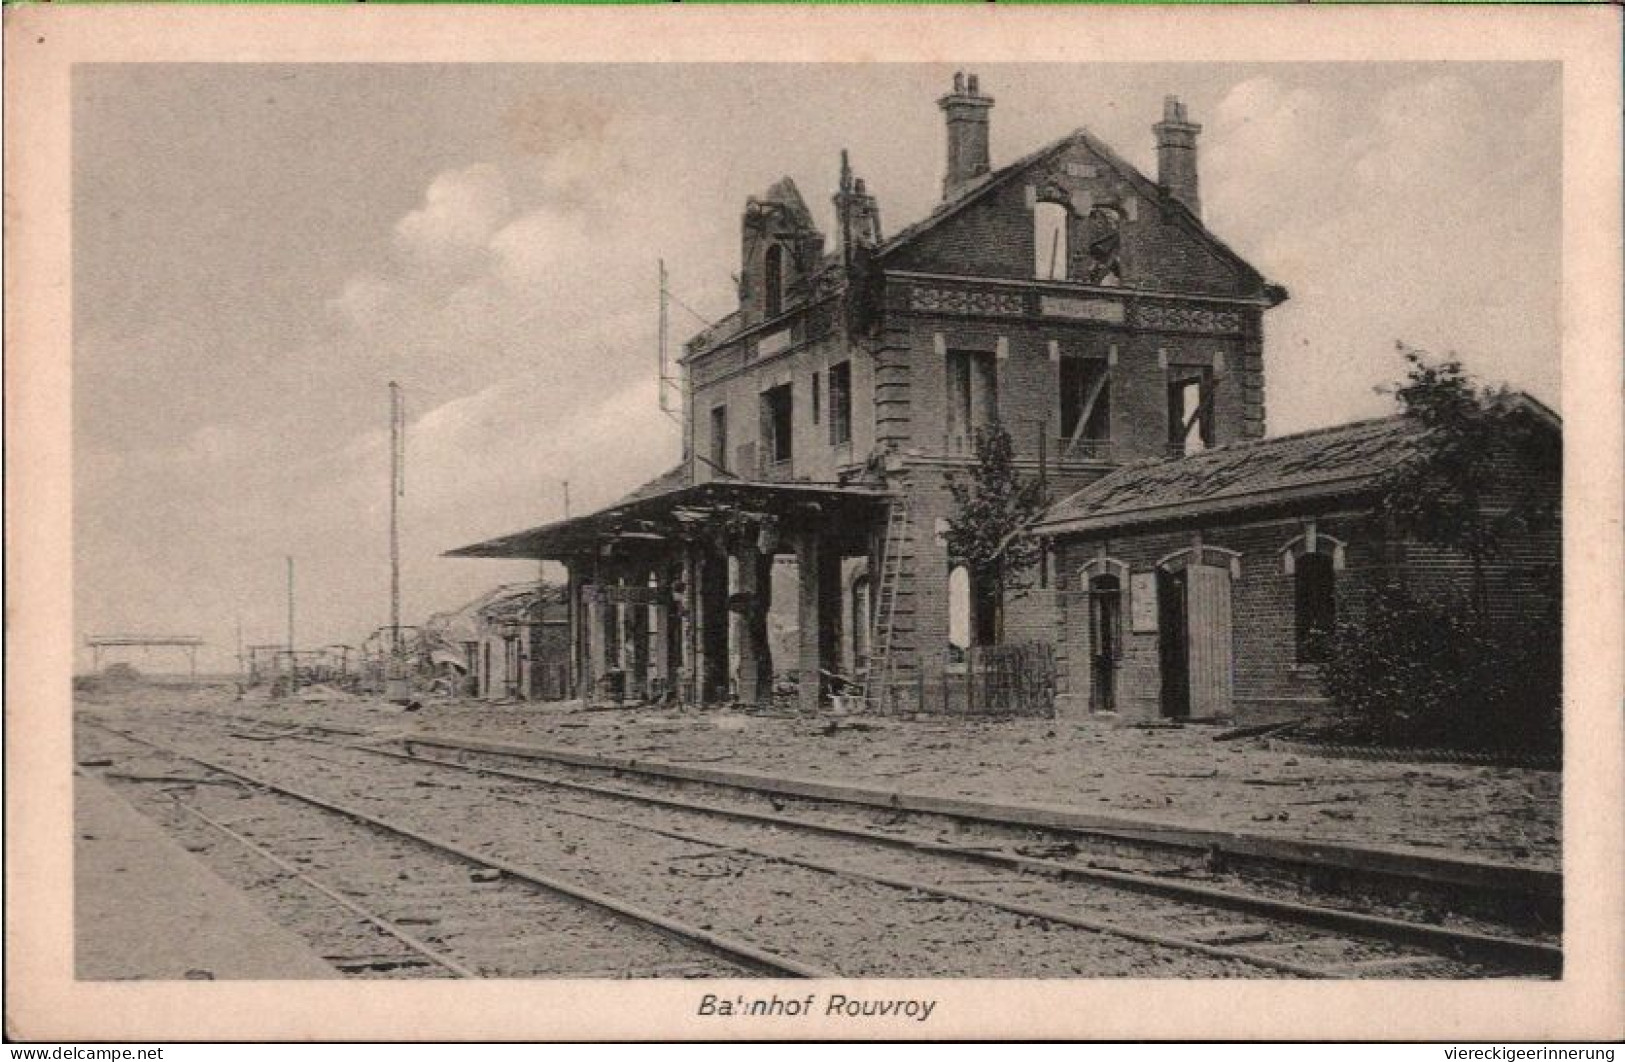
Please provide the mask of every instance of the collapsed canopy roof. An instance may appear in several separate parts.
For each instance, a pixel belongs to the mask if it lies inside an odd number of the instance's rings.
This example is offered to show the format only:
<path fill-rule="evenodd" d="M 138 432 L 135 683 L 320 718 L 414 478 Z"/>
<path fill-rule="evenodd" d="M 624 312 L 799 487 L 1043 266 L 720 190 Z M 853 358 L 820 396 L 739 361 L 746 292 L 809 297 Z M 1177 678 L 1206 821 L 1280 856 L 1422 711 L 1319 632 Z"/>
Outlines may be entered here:
<path fill-rule="evenodd" d="M 607 543 L 662 545 L 698 538 L 722 522 L 741 515 L 771 516 L 790 522 L 815 519 L 826 532 L 861 542 L 867 533 L 868 519 L 888 496 L 875 488 L 797 483 L 767 483 L 738 480 L 719 480 L 652 492 L 641 489 L 602 510 L 576 518 L 556 522 L 449 551 L 446 556 L 470 558 L 564 559 L 592 554 Z"/>

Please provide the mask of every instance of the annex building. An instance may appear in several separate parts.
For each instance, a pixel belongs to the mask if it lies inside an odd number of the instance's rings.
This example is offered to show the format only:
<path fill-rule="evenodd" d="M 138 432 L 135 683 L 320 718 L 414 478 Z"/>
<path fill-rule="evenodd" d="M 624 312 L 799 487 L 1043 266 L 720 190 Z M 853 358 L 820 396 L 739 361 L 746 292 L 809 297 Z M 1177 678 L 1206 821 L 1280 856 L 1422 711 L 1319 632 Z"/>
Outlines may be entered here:
<path fill-rule="evenodd" d="M 1394 546 L 1361 526 L 1362 487 L 1405 450 L 1402 418 L 1265 440 L 1264 315 L 1287 297 L 1208 229 L 1201 217 L 1197 125 L 1173 96 L 1148 128 L 1159 157 L 1156 176 L 1142 174 L 1083 128 L 996 171 L 988 159 L 994 99 L 961 74 L 940 101 L 947 160 L 940 204 L 924 219 L 887 233 L 879 204 L 843 157 L 832 234 L 819 231 L 797 185 L 787 177 L 747 202 L 741 217 L 738 309 L 685 344 L 683 453 L 677 466 L 603 510 L 454 550 L 450 556 L 553 559 L 568 570 L 569 692 L 577 696 L 758 704 L 771 697 L 776 676 L 792 676 L 802 708 L 854 688 L 874 711 L 977 711 L 977 674 L 1040 662 L 1013 694 L 1020 707 L 1152 717 L 1250 716 L 1300 708 L 1320 697 L 1298 632 L 1326 622 L 1354 587 L 1345 574 L 1396 556 Z M 976 429 L 999 422 L 1011 433 L 1018 472 L 1043 478 L 1056 504 L 1036 530 L 1051 545 L 1036 587 L 1005 603 L 999 631 L 967 615 L 971 590 L 943 541 L 955 504 L 947 480 L 971 468 Z M 793 610 L 793 659 L 772 659 L 768 617 Z M 794 600 L 775 600 L 775 558 L 794 558 Z"/>

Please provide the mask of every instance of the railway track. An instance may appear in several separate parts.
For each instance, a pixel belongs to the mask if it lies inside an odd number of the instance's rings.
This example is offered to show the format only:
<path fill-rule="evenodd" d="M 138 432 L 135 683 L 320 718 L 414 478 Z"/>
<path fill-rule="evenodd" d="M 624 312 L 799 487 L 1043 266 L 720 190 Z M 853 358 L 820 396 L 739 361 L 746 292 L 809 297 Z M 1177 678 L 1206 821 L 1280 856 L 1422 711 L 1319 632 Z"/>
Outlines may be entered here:
<path fill-rule="evenodd" d="M 266 904 L 274 916 L 305 936 L 341 975 L 369 978 L 468 977 L 621 977 L 659 975 L 676 977 L 819 976 L 826 972 L 529 872 L 447 839 L 440 839 L 196 756 L 155 740 L 96 724 L 126 745 L 99 752 L 169 768 L 179 763 L 205 767 L 211 780 L 227 778 L 244 783 L 235 789 L 191 783 L 189 776 L 171 774 L 167 792 L 132 798 L 226 876 Z"/>
<path fill-rule="evenodd" d="M 460 852 L 466 860 L 578 890 L 617 871 L 594 897 L 666 921 L 666 932 L 723 934 L 737 958 L 770 957 L 802 972 L 864 975 L 1425 977 L 1548 976 L 1560 969 L 1561 954 L 1551 945 L 1420 925 L 1123 872 L 1109 871 L 780 812 L 706 803 L 632 786 L 623 776 L 610 786 L 528 770 L 422 755 L 421 746 L 356 744 L 362 734 L 300 729 L 239 732 L 238 748 L 197 748 L 197 741 L 233 743 L 215 722 L 169 717 L 163 724 L 184 749 L 125 732 L 241 780 L 445 850 L 459 850 L 426 831 L 425 816 L 459 817 L 463 832 L 483 841 Z M 892 930 L 889 946 L 876 953 L 874 928 Z M 340 802 L 329 787 L 349 779 L 349 801 Z M 357 778 L 367 778 L 366 795 L 354 792 Z M 289 771 L 301 780 L 300 791 L 286 783 Z"/>
<path fill-rule="evenodd" d="M 1312 843 L 1165 828 L 1136 829 L 1074 821 L 1063 809 L 990 807 L 979 803 L 859 789 L 615 756 L 391 728 L 360 729 L 288 722 L 235 712 L 230 718 L 253 728 L 272 726 L 275 732 L 408 741 L 466 762 L 545 769 L 552 775 L 634 786 L 642 792 L 697 795 L 709 806 L 764 809 L 793 806 L 826 821 L 895 832 L 904 821 L 919 836 L 978 837 L 977 845 L 1018 866 L 1024 853 L 1054 851 L 1070 872 L 1107 880 L 1114 871 L 1127 871 L 1152 891 L 1166 891 L 1171 884 L 1201 890 L 1203 882 L 1310 908 L 1310 913 L 1329 908 L 1355 917 L 1364 914 L 1397 922 L 1393 933 L 1412 926 L 1418 940 L 1466 941 L 1474 935 L 1519 940 L 1544 948 L 1545 961 L 1555 969 L 1562 918 L 1561 875 L 1536 869 Z"/>
<path fill-rule="evenodd" d="M 182 709 L 183 716 L 217 725 L 223 716 L 246 726 L 382 740 L 392 736 L 466 760 L 523 766 L 544 765 L 549 772 L 591 779 L 612 778 L 648 789 L 698 794 L 709 803 L 765 807 L 788 804 L 817 813 L 820 818 L 860 824 L 909 820 L 923 832 L 975 833 L 989 845 L 1011 849 L 1075 849 L 1070 864 L 1237 885 L 1253 893 L 1472 933 L 1514 936 L 1555 947 L 1562 922 L 1562 878 L 1552 871 L 1382 849 L 1353 848 L 1333 843 L 1206 830 L 1075 813 L 1067 808 L 992 806 L 980 802 L 709 768 L 704 766 L 427 732 L 407 728 L 327 726 L 245 713 L 201 713 Z"/>

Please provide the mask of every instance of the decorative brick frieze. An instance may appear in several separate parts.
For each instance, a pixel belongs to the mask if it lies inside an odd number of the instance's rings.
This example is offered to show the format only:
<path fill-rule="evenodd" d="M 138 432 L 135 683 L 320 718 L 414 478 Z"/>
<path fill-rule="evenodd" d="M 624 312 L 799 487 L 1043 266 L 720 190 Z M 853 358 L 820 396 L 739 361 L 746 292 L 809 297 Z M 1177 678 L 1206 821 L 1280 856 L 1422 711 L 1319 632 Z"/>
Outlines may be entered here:
<path fill-rule="evenodd" d="M 1243 331 L 1244 315 L 1238 311 L 1196 306 L 1172 305 L 1141 301 L 1135 305 L 1132 324 L 1137 327 L 1169 331 L 1198 332 L 1208 334 L 1239 334 Z"/>
<path fill-rule="evenodd" d="M 1021 316 L 1027 311 L 1022 293 L 961 288 L 943 288 L 914 285 L 910 287 L 909 308 L 914 311 L 978 315 Z"/>

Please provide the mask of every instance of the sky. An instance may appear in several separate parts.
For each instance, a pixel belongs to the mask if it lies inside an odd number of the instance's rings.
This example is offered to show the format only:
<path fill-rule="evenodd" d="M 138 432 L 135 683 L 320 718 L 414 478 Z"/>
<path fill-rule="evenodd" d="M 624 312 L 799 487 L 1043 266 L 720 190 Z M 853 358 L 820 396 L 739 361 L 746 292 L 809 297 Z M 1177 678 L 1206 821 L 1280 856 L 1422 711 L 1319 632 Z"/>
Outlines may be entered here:
<path fill-rule="evenodd" d="M 388 618 L 389 380 L 406 389 L 408 467 L 402 509 L 403 623 L 537 573 L 532 563 L 442 558 L 444 550 L 563 517 L 565 481 L 574 515 L 606 503 L 676 463 L 681 431 L 657 406 L 657 260 L 668 264 L 677 338 L 730 311 L 743 202 L 789 174 L 828 233 L 842 148 L 878 199 L 887 233 L 926 215 L 940 195 L 945 135 L 935 101 L 951 84 L 951 65 L 353 65 L 81 64 L 74 73 L 74 620 L 78 634 L 173 631 L 205 637 L 200 668 L 230 670 L 237 646 L 284 640 L 286 556 L 294 556 L 298 645 L 358 644 Z M 1204 220 L 1292 298 L 1266 316 L 1268 430 L 1275 435 L 1389 411 L 1376 387 L 1401 374 L 1395 341 L 1459 355 L 1473 373 L 1559 405 L 1561 96 L 1555 63 L 1151 64 L 978 65 L 992 110 L 992 164 L 1008 162 L 1083 126 L 1154 177 L 1153 125 L 1165 94 L 1179 94 L 1198 123 Z M 134 654 L 132 663 L 159 671 L 175 662 Z"/>

